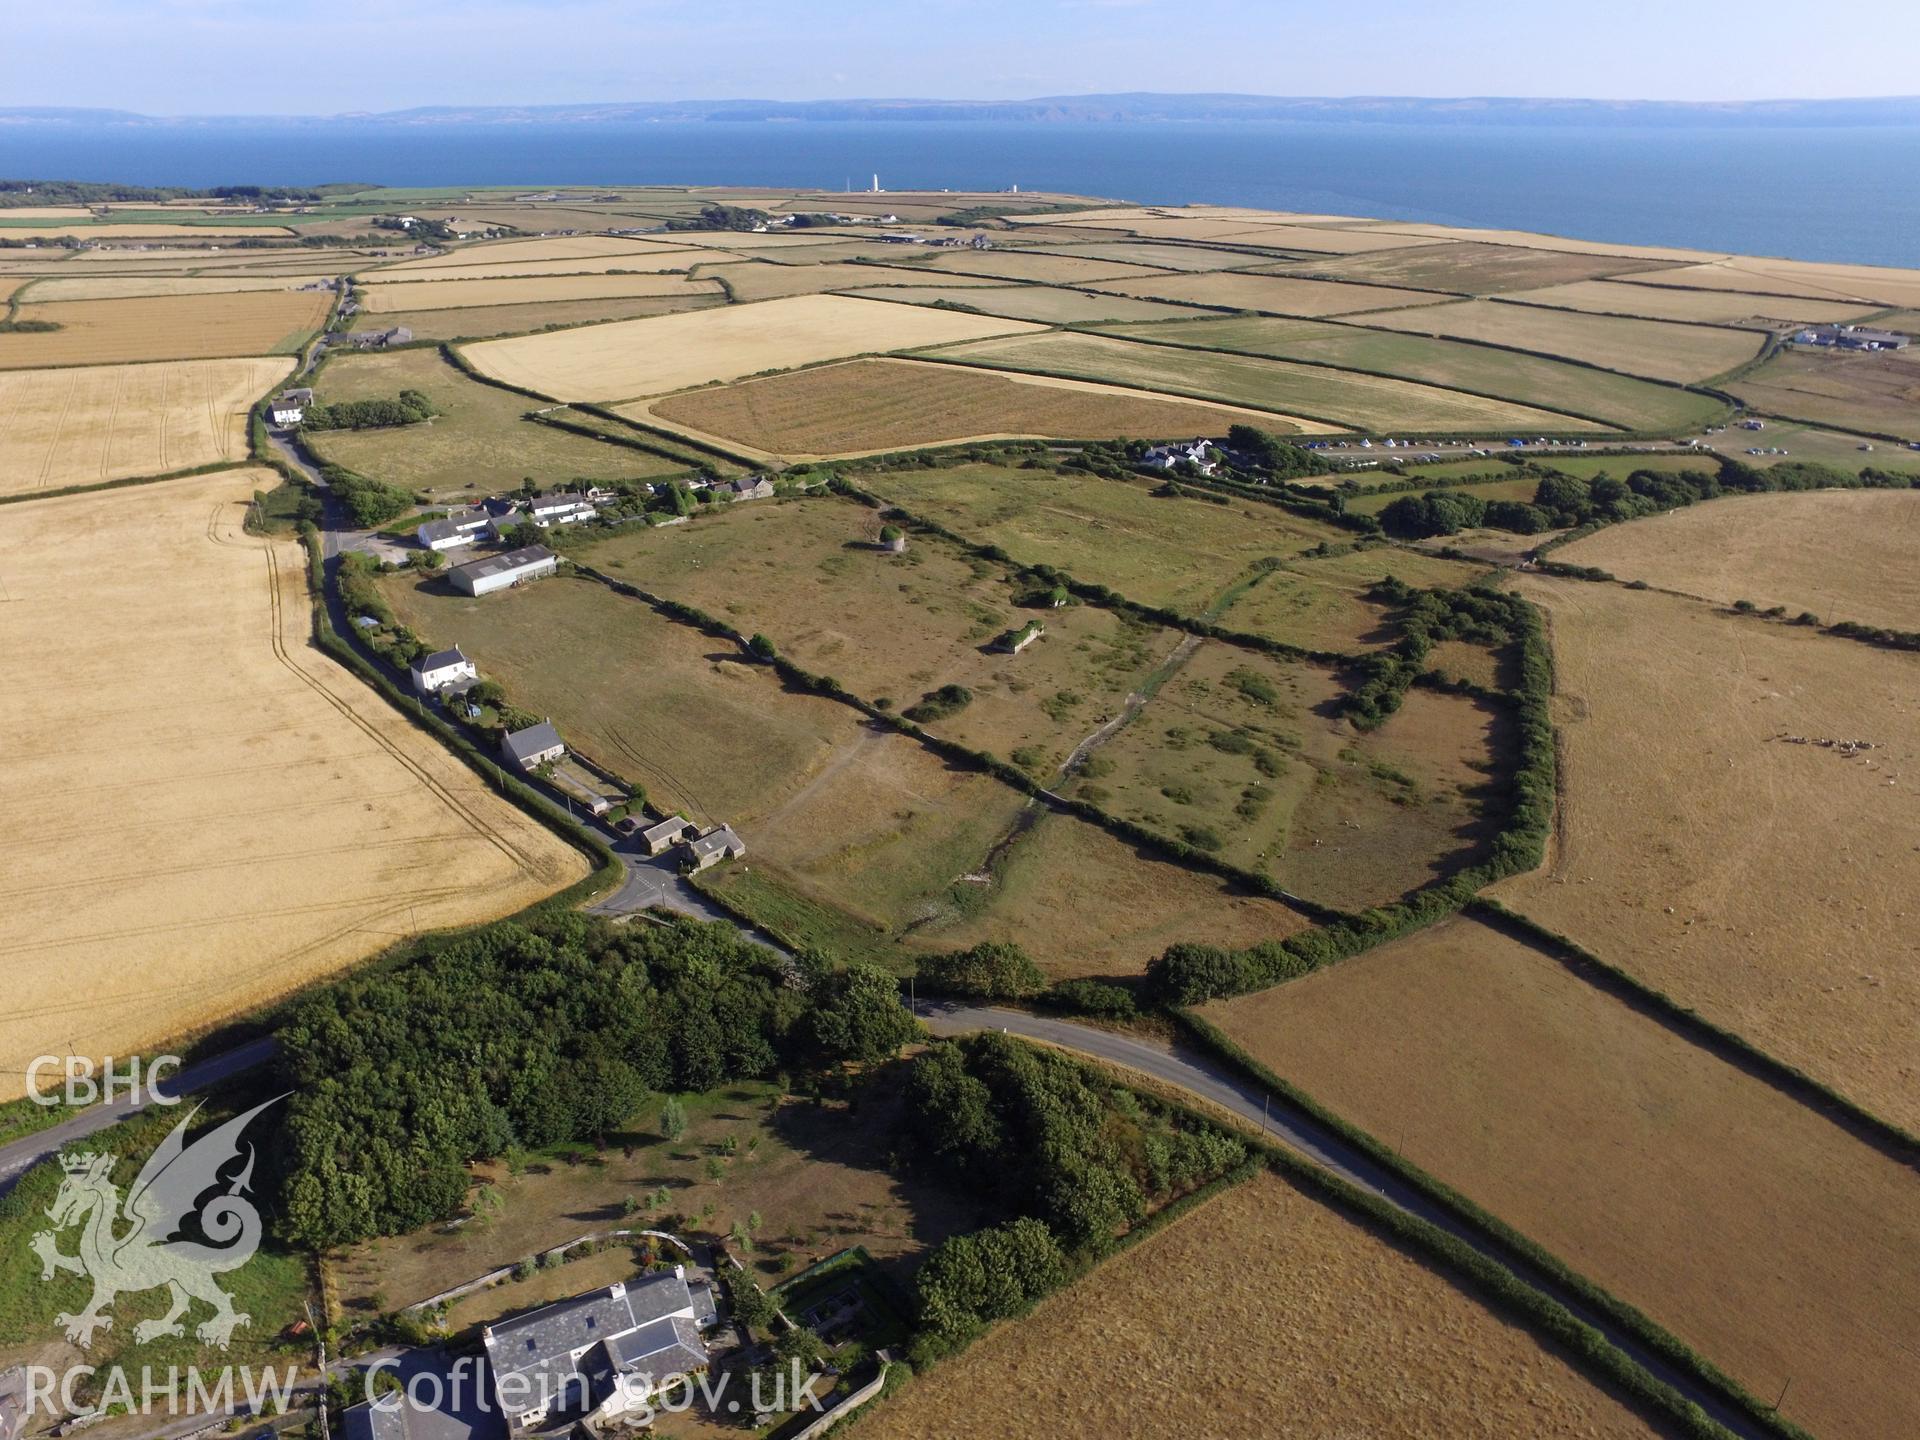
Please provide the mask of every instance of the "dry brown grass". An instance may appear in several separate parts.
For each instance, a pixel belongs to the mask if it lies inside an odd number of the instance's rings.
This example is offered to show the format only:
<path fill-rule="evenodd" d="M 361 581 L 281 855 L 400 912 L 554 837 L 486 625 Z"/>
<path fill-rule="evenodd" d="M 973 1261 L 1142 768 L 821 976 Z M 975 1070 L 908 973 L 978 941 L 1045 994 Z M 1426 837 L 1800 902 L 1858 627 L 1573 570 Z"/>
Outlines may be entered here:
<path fill-rule="evenodd" d="M 323 322 L 333 298 L 330 291 L 257 291 L 251 292 L 20 305 L 20 319 L 51 321 L 63 327 L 58 332 L 0 334 L 0 370 L 74 365 L 293 353 Z"/>
<path fill-rule="evenodd" d="M 529 265 L 542 266 L 580 261 L 593 268 L 630 262 L 637 269 L 660 269 L 655 261 L 673 256 L 679 247 L 644 240 L 600 235 L 587 235 L 492 242 L 458 248 L 448 253 L 408 260 L 367 272 L 362 278 L 371 281 L 421 278 L 442 272 L 487 269 L 505 273 L 533 273 L 518 269 L 508 272 L 500 267 Z M 666 268 L 683 268 L 684 260 Z"/>
<path fill-rule="evenodd" d="M 1490 342 L 1532 352 L 1562 356 L 1628 374 L 1675 381 L 1698 381 L 1720 374 L 1755 358 L 1764 340 L 1751 332 L 1553 310 L 1490 300 L 1472 300 L 1368 315 L 1366 324 L 1414 333 Z"/>
<path fill-rule="evenodd" d="M 442 279 L 392 283 L 371 287 L 365 293 L 364 310 L 379 316 L 391 312 L 594 300 L 721 293 L 716 283 L 675 274 L 591 274 L 492 279 Z"/>
<path fill-rule="evenodd" d="M 1223 433 L 1234 423 L 1264 424 L 1265 415 L 1089 383 L 1030 378 L 911 361 L 867 360 L 833 365 L 674 396 L 626 412 L 789 461 L 874 453 L 965 441 L 1021 437 L 1076 439 L 1127 437 L 1164 438 Z"/>
<path fill-rule="evenodd" d="M 1173 943 L 1184 941 L 1238 948 L 1300 932 L 1309 922 L 1282 903 L 1237 892 L 1223 882 L 1141 850 L 1088 823 L 1062 815 L 1042 815 L 988 871 L 978 870 L 955 887 L 960 903 L 926 910 L 910 941 L 923 952 L 962 949 L 987 941 L 1016 943 L 1029 952 L 1051 979 L 1137 976 Z"/>
<path fill-rule="evenodd" d="M 260 358 L 0 372 L 0 494 L 11 494 L 173 472 L 246 455 L 248 408 L 293 366 L 287 359 Z"/>
<path fill-rule="evenodd" d="M 232 1018 L 343 968 L 418 930 L 483 921 L 514 911 L 583 875 L 584 861 L 349 674 L 311 648 L 303 550 L 242 535 L 242 512 L 253 491 L 278 483 L 270 472 L 250 469 L 148 487 L 134 500 L 113 492 L 11 506 L 0 540 L 0 642 L 12 663 L 11 756 L 0 782 L 6 860 L 0 898 L 10 922 L 1 951 L 10 998 L 0 1022 L 0 1071 L 15 1094 L 27 1058 L 70 1050 L 128 1054 Z"/>
<path fill-rule="evenodd" d="M 1725 604 L 1748 598 L 1763 607 L 1784 603 L 1792 612 L 1811 611 L 1830 622 L 1843 619 L 1903 630 L 1920 624 L 1920 569 L 1912 562 L 1920 541 L 1920 491 L 1826 491 L 1730 497 L 1601 531 L 1564 549 L 1557 558 L 1608 570 L 1623 580 L 1642 580 Z"/>
<path fill-rule="evenodd" d="M 1825 1438 L 1891 1436 L 1920 1431 L 1920 1381 L 1903 1355 L 1920 1319 L 1920 1178 L 1808 1108 L 1677 1034 L 1538 951 L 1474 922 L 1456 919 L 1282 987 L 1207 1007 L 1203 1013 L 1263 1063 L 1652 1317 L 1754 1392 L 1771 1399 L 1788 1386 L 1784 1415 Z"/>
<path fill-rule="evenodd" d="M 1899 1125 L 1919 1129 L 1920 959 L 1911 908 L 1920 876 L 1920 819 L 1910 795 L 1920 776 L 1919 658 L 1712 610 L 1699 602 L 1605 585 L 1525 577 L 1519 591 L 1549 610 L 1559 692 L 1554 705 L 1565 757 L 1560 838 L 1550 868 L 1498 887 L 1506 902 Z M 1871 740 L 1877 748 L 1856 758 L 1776 736 Z"/>
<path fill-rule="evenodd" d="M 1182 275 L 1101 282 L 1090 287 L 1109 292 L 1290 316 L 1317 317 L 1431 304 L 1442 298 L 1412 290 L 1240 272 Z"/>
<path fill-rule="evenodd" d="M 1602 280 L 1590 280 L 1510 293 L 1506 299 L 1582 311 L 1676 321 L 1716 324 L 1745 323 L 1765 327 L 1789 323 L 1840 323 L 1872 314 L 1875 307 L 1839 301 L 1789 298 L 1732 291 L 1705 291 Z M 1657 280 L 1668 272 L 1655 272 L 1646 278 Z"/>
<path fill-rule="evenodd" d="M 489 264 L 410 262 L 403 265 L 363 271 L 356 277 L 361 283 L 376 286 L 392 283 L 455 280 L 465 281 L 519 277 L 530 278 L 618 273 L 656 273 L 685 270 L 709 258 L 707 252 L 693 249 L 673 250 L 651 247 L 633 252 L 552 260 L 507 260 Z"/>
<path fill-rule="evenodd" d="M 1909 306 L 1920 305 L 1920 270 L 1820 262 L 1802 262 L 1733 255 L 1715 267 L 1721 274 L 1704 278 L 1700 270 L 1675 271 L 1671 277 L 1677 282 L 1720 286 L 1724 281 L 1743 289 L 1871 301 L 1880 305 Z"/>
<path fill-rule="evenodd" d="M 515 385 L 563 400 L 625 399 L 659 394 L 703 384 L 873 352 L 919 348 L 1039 328 L 1025 323 L 828 295 L 814 295 L 486 343 L 471 347 L 467 355 L 483 372 Z"/>
<path fill-rule="evenodd" d="M 978 252 L 944 253 L 915 268 L 932 273 L 967 274 L 1041 283 L 1082 285 L 1089 282 L 1153 274 L 1144 266 L 1098 259 L 1030 252 L 998 251 Z"/>
<path fill-rule="evenodd" d="M 1300 262 L 1290 267 L 1295 273 L 1322 275 L 1331 278 L 1480 295 L 1586 280 L 1627 270 L 1644 269 L 1643 262 L 1632 259 L 1471 242 L 1432 244 L 1332 260 Z M 1378 245 L 1389 240 L 1405 246 L 1406 237 L 1363 231 Z"/>
<path fill-rule="evenodd" d="M 1790 347 L 1729 386 L 1754 408 L 1816 423 L 1920 440 L 1920 354 L 1913 351 L 1861 353 Z M 1894 468 L 1908 468 L 1913 456 L 1892 457 L 1889 462 Z"/>
<path fill-rule="evenodd" d="M 1186 1440 L 1194 1435 L 1391 1436 L 1399 1440 L 1453 1440 L 1457 1437 L 1646 1437 L 1660 1433 L 1533 1338 L 1398 1247 L 1268 1173 L 1211 1200 L 1038 1307 L 1031 1317 L 1004 1324 L 874 1409 L 859 1428 L 879 1440 L 927 1440 L 954 1435 L 957 1415 L 970 1433 L 1054 1440 Z"/>

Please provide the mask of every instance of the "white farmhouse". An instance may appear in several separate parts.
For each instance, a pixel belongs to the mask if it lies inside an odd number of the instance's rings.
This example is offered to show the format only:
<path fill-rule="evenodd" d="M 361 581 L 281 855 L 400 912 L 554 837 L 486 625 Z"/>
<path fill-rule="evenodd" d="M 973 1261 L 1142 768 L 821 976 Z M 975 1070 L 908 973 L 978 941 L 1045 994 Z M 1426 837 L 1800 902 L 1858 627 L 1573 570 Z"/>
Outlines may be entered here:
<path fill-rule="evenodd" d="M 412 682 L 416 692 L 423 695 L 434 694 L 465 681 L 474 681 L 478 679 L 477 667 L 457 646 L 415 659 L 410 667 Z"/>
<path fill-rule="evenodd" d="M 595 518 L 597 513 L 589 497 L 579 493 L 558 493 L 534 498 L 528 502 L 527 513 L 532 524 L 543 529 L 555 524 L 570 524 Z"/>
<path fill-rule="evenodd" d="M 275 426 L 287 426 L 298 425 L 303 420 L 305 408 L 313 403 L 314 393 L 311 388 L 298 388 L 283 392 L 269 404 L 269 417 Z"/>
<path fill-rule="evenodd" d="M 444 518 L 426 522 L 416 528 L 416 536 L 421 546 L 436 551 L 445 551 L 474 543 L 489 527 L 492 519 L 485 509 L 478 507 L 450 511 Z"/>

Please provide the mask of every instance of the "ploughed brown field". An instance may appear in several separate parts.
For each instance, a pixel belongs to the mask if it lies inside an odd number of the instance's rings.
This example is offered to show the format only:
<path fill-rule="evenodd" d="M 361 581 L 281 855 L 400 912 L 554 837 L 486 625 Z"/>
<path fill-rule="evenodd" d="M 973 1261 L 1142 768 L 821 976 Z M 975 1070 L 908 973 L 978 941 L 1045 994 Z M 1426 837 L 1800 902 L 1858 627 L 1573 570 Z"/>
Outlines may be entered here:
<path fill-rule="evenodd" d="M 1608 585 L 1525 576 L 1517 588 L 1548 612 L 1558 688 L 1553 707 L 1564 759 L 1559 834 L 1549 866 L 1495 887 L 1497 897 L 1898 1125 L 1920 1129 L 1920 937 L 1914 896 L 1920 887 L 1920 813 L 1911 794 L 1920 783 L 1920 658 L 1716 609 L 1698 601 Z M 1847 753 L 1846 741 L 1868 741 L 1874 748 Z"/>
<path fill-rule="evenodd" d="M 958 1433 L 1052 1440 L 1188 1440 L 1195 1436 L 1395 1437 L 1399 1440 L 1463 1440 L 1467 1437 L 1563 1437 L 1616 1440 L 1663 1433 L 1571 1368 L 1565 1360 L 1393 1244 L 1265 1173 L 1219 1195 L 1053 1296 L 1024 1318 L 1004 1323 L 861 1417 L 860 1432 L 880 1440 L 943 1440 Z"/>
<path fill-rule="evenodd" d="M 1555 1253 L 1576 1270 L 1645 1312 L 1754 1392 L 1770 1400 L 1788 1386 L 1784 1415 L 1829 1440 L 1920 1433 L 1920 1380 L 1905 1360 L 1906 1342 L 1920 1324 L 1920 1177 L 1811 1109 L 1687 1039 L 1533 947 L 1470 919 L 1447 922 L 1281 987 L 1208 1006 L 1201 1012 L 1262 1063 Z"/>

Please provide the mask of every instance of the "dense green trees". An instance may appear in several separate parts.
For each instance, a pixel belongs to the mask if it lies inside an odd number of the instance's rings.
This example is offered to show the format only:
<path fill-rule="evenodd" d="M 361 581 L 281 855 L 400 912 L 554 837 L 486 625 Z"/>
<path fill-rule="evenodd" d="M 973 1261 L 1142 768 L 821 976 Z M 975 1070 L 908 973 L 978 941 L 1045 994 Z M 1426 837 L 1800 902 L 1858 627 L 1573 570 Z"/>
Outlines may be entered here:
<path fill-rule="evenodd" d="M 788 961 L 722 925 L 615 928 L 576 913 L 499 924 L 436 946 L 416 962 L 335 985 L 300 1003 L 280 1032 L 284 1077 L 294 1092 L 276 1176 L 278 1214 L 289 1239 L 316 1249 L 415 1228 L 455 1212 L 467 1191 L 467 1164 L 517 1145 L 536 1147 L 607 1136 L 640 1112 L 649 1093 L 704 1091 L 733 1079 L 773 1075 L 784 1066 L 884 1059 L 915 1031 L 890 977 L 867 969 L 817 971 L 795 986 Z"/>
<path fill-rule="evenodd" d="M 1065 1281 L 1068 1272 L 1067 1259 L 1053 1233 L 1039 1220 L 1022 1216 L 1005 1225 L 950 1237 L 930 1256 L 915 1279 L 922 1323 L 942 1342 L 951 1346 L 963 1342 L 993 1320 L 1015 1316 Z"/>
<path fill-rule="evenodd" d="M 306 407 L 300 427 L 307 431 L 354 430 L 409 425 L 431 418 L 438 413 L 424 393 L 417 390 L 401 390 L 398 398 L 376 398 L 313 404 Z"/>
<path fill-rule="evenodd" d="M 1024 950 L 1012 943 L 984 942 L 968 950 L 927 957 L 920 962 L 919 977 L 929 988 L 947 993 L 994 1000 L 1024 999 L 1043 992 L 1049 983 L 1045 974 Z"/>
<path fill-rule="evenodd" d="M 933 723 L 956 714 L 972 702 L 974 695 L 967 687 L 956 684 L 948 684 L 925 694 L 922 699 L 902 712 L 904 718 L 922 724 Z"/>
<path fill-rule="evenodd" d="M 414 502 L 412 493 L 400 487 L 369 477 L 335 464 L 323 463 L 320 468 L 329 489 L 345 509 L 352 524 L 358 528 L 370 528 L 391 521 L 411 508 Z"/>

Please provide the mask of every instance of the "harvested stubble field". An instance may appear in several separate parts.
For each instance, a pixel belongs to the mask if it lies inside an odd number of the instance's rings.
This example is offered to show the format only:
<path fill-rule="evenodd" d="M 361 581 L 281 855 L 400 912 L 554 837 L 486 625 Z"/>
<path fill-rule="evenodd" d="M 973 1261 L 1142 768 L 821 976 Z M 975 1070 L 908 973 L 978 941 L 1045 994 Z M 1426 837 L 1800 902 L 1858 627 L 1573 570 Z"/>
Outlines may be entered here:
<path fill-rule="evenodd" d="M 882 453 L 921 446 L 1003 438 L 1150 438 L 1219 434 L 1235 423 L 1263 424 L 1269 416 L 1093 383 L 998 374 L 969 368 L 901 360 L 858 360 L 681 394 L 627 410 L 630 415 L 790 460 Z"/>
<path fill-rule="evenodd" d="M 37 302 L 131 299 L 165 296 L 219 294 L 252 291 L 298 290 L 333 277 L 314 274 L 238 274 L 229 276 L 117 275 L 92 273 L 76 276 L 57 276 L 34 281 L 34 288 L 21 299 Z"/>
<path fill-rule="evenodd" d="M 1776 260 L 1760 257 L 1730 256 L 1711 263 L 1629 278 L 1651 284 L 1669 284 L 1717 290 L 1736 290 L 1819 299 L 1868 302 L 1883 306 L 1912 306 L 1920 302 L 1920 270 Z"/>
<path fill-rule="evenodd" d="M 76 365 L 295 353 L 323 322 L 333 299 L 331 291 L 258 291 L 220 294 L 20 305 L 19 319 L 51 321 L 63 327 L 55 332 L 0 334 L 0 370 Z"/>
<path fill-rule="evenodd" d="M 1710 252 L 1669 247 L 1598 242 L 1523 231 L 1469 228 L 1421 222 L 1379 221 L 1363 221 L 1360 227 L 1371 232 L 1554 252 L 1571 252 L 1586 256 L 1629 257 L 1647 261 L 1692 263 L 1717 260 L 1723 257 Z"/>
<path fill-rule="evenodd" d="M 1470 920 L 1453 920 L 1279 988 L 1208 1006 L 1201 1012 L 1262 1063 L 1521 1231 L 1604 1288 L 1645 1312 L 1760 1396 L 1785 1394 L 1784 1416 L 1831 1440 L 1913 1434 L 1920 1429 L 1920 1383 L 1904 1354 L 1920 1318 L 1920 1178 L 1799 1102 L 1714 1055 L 1528 945 Z"/>
<path fill-rule="evenodd" d="M 1173 943 L 1184 941 L 1238 948 L 1307 929 L 1308 920 L 1279 902 L 1239 892 L 1213 876 L 1171 863 L 1069 815 L 1028 815 L 1021 817 L 1033 823 L 982 870 L 985 851 L 976 856 L 972 874 L 959 876 L 942 908 L 925 910 L 908 943 L 921 953 L 967 948 L 987 941 L 1020 944 L 1052 979 L 1137 976 Z"/>
<path fill-rule="evenodd" d="M 707 251 L 692 249 L 673 250 L 649 248 L 630 253 L 547 260 L 508 260 L 491 263 L 452 263 L 451 257 L 439 264 L 422 261 L 363 271 L 356 276 L 358 282 L 376 287 L 393 283 L 437 281 L 467 281 L 510 278 L 530 278 L 683 271 L 710 258 Z"/>
<path fill-rule="evenodd" d="M 523 418 L 535 404 L 526 397 L 471 379 L 430 348 L 336 356 L 320 371 L 315 390 L 323 403 L 393 397 L 406 388 L 423 392 L 440 413 L 427 422 L 393 428 L 308 432 L 305 441 L 322 457 L 367 475 L 447 500 L 475 500 L 499 487 L 514 488 L 530 477 L 543 488 L 564 488 L 576 480 L 640 479 L 686 471 L 690 466 L 628 447 L 589 439 Z"/>
<path fill-rule="evenodd" d="M 1435 586 L 1459 587 L 1482 572 L 1476 567 L 1407 549 L 1381 546 L 1322 558 L 1296 558 L 1254 582 L 1219 615 L 1220 623 L 1234 629 L 1269 636 L 1313 650 L 1350 652 L 1381 646 L 1395 638 L 1383 624 L 1386 609 L 1366 598 L 1369 589 L 1389 574 L 1419 588 Z M 1361 509 L 1362 501 L 1352 501 L 1348 508 Z"/>
<path fill-rule="evenodd" d="M 0 211 L 0 225 L 9 239 L 25 240 L 70 239 L 93 242 L 179 238 L 232 239 L 246 237 L 287 238 L 292 232 L 285 227 L 265 225 L 202 225 L 138 222 L 87 222 L 73 223 L 26 221 L 16 225 L 8 222 Z"/>
<path fill-rule="evenodd" d="M 934 1440 L 954 1434 L 957 1414 L 974 1433 L 1056 1440 L 1185 1440 L 1197 1434 L 1462 1440 L 1466 1437 L 1581 1437 L 1585 1440 L 1643 1440 L 1662 1433 L 1576 1371 L 1561 1356 L 1387 1239 L 1267 1173 L 1210 1200 L 1038 1306 L 1029 1317 L 1002 1323 L 962 1354 L 917 1378 L 862 1419 L 861 1430 L 879 1440 Z"/>
<path fill-rule="evenodd" d="M 943 302 L 982 313 L 1051 324 L 1146 321 L 1199 317 L 1206 313 L 1191 307 L 1060 288 L 1028 285 L 965 289 L 920 286 L 858 290 L 846 292 L 860 297 L 918 304 L 936 304 Z"/>
<path fill-rule="evenodd" d="M 1207 642 L 1136 717 L 1091 756 L 1077 794 L 1175 839 L 1210 832 L 1224 857 L 1242 866 L 1273 872 L 1294 893 L 1348 910 L 1385 902 L 1472 861 L 1482 839 L 1482 791 L 1494 766 L 1495 715 L 1473 701 L 1418 689 L 1378 731 L 1358 736 L 1338 714 L 1339 682 L 1328 672 Z"/>
<path fill-rule="evenodd" d="M 463 247 L 446 254 L 407 260 L 366 273 L 363 278 L 373 281 L 395 278 L 421 278 L 434 273 L 480 267 L 496 268 L 507 265 L 542 265 L 580 261 L 618 265 L 629 259 L 635 269 L 656 269 L 655 257 L 667 257 L 687 248 L 641 240 L 599 235 L 502 241 Z"/>
<path fill-rule="evenodd" d="M 1142 265 L 1050 253 L 1002 251 L 976 252 L 965 251 L 940 255 L 914 267 L 918 270 L 938 275 L 963 274 L 1049 284 L 1079 285 L 1122 278 L 1148 276 L 1157 273 Z"/>
<path fill-rule="evenodd" d="M 1331 261 L 1313 260 L 1290 267 L 1293 272 L 1344 280 L 1480 295 L 1595 279 L 1624 271 L 1646 269 L 1642 261 L 1600 255 L 1541 250 L 1471 241 L 1392 249 L 1384 253 L 1351 256 Z M 1406 238 L 1363 231 L 1383 250 L 1387 241 L 1403 245 Z"/>
<path fill-rule="evenodd" d="M 1626 376 L 1596 372 L 1589 367 L 1452 340 L 1415 336 L 1311 320 L 1236 317 L 1182 321 L 1154 326 L 1151 330 L 1112 332 L 1162 342 L 1308 362 L 1493 396 L 1552 412 L 1606 422 L 1628 430 L 1671 431 L 1706 423 L 1723 413 L 1725 407 L 1708 397 Z M 1415 426 L 1426 422 L 1414 413 L 1402 423 Z"/>
<path fill-rule="evenodd" d="M 247 447 L 247 412 L 267 389 L 290 372 L 292 361 L 275 357 L 5 372 L 0 382 L 0 496 L 163 473 L 243 458 Z"/>
<path fill-rule="evenodd" d="M 1920 355 L 1912 351 L 1867 353 L 1837 352 L 1789 347 L 1731 386 L 1752 408 L 1821 424 L 1899 436 L 1905 440 L 1920 439 Z M 1916 457 L 1909 456 L 1891 462 L 1897 466 Z"/>
<path fill-rule="evenodd" d="M 715 281 L 690 279 L 678 274 L 594 274 L 492 279 L 440 279 L 382 284 L 365 290 L 364 309 L 371 315 L 385 315 L 393 312 L 493 306 L 720 293 Z"/>
<path fill-rule="evenodd" d="M 1263 427 L 1284 434 L 1289 429 L 1322 428 L 1328 423 L 1374 431 L 1415 427 L 1446 432 L 1517 430 L 1590 433 L 1607 429 L 1601 423 L 1410 381 L 1219 352 L 1062 331 L 969 343 L 939 352 L 939 357 L 1003 369 L 1037 371 L 1265 408 L 1280 412 Z M 1320 427 L 1292 417 L 1309 415 Z"/>
<path fill-rule="evenodd" d="M 901 556 L 879 550 L 877 513 L 835 497 L 818 497 L 794 502 L 737 506 L 684 525 L 629 533 L 593 544 L 581 557 L 587 564 L 724 619 L 744 633 L 765 633 L 791 658 L 814 673 L 831 675 L 854 694 L 908 708 L 926 693 L 952 683 L 966 687 L 974 697 L 962 710 L 927 725 L 935 733 L 1005 756 L 1030 746 L 1045 756 L 1048 774 L 1082 736 L 1118 712 L 1127 695 L 1178 643 L 1180 636 L 1085 605 L 1041 612 L 1019 606 L 1020 590 L 1000 567 L 971 559 L 936 537 L 917 537 Z M 996 637 L 1036 616 L 1045 619 L 1047 635 L 1016 657 L 993 648 Z"/>
<path fill-rule="evenodd" d="M 1365 316 L 1365 324 L 1401 331 L 1486 342 L 1538 353 L 1561 356 L 1627 374 L 1678 382 L 1694 382 L 1717 376 L 1755 358 L 1765 341 L 1753 332 L 1555 310 L 1494 300 L 1472 300 Z"/>
<path fill-rule="evenodd" d="M 1625 580 L 1640 580 L 1728 605 L 1747 598 L 1764 607 L 1784 603 L 1793 614 L 1808 610 L 1831 622 L 1842 619 L 1897 629 L 1920 627 L 1920 569 L 1913 560 L 1920 543 L 1920 491 L 1824 491 L 1730 497 L 1601 531 L 1557 552 L 1557 560 L 1602 568 Z"/>
<path fill-rule="evenodd" d="M 241 521 L 252 492 L 279 482 L 266 470 L 243 470 L 152 486 L 134 503 L 114 492 L 11 506 L 0 540 L 0 641 L 13 664 L 12 755 L 0 782 L 0 808 L 8 816 L 1 900 L 11 923 L 1 954 L 10 1000 L 0 1021 L 0 1071 L 15 1094 L 28 1057 L 70 1049 L 126 1055 L 241 1014 L 385 948 L 404 933 L 487 920 L 512 912 L 584 875 L 584 860 L 310 644 L 303 550 L 244 536 Z"/>
<path fill-rule="evenodd" d="M 413 311 L 356 317 L 356 330 L 383 331 L 396 326 L 409 327 L 416 341 L 465 341 L 534 333 L 553 328 L 579 326 L 678 313 L 723 305 L 726 297 L 714 286 L 709 293 L 703 290 L 667 296 Z"/>
<path fill-rule="evenodd" d="M 1709 324 L 1840 323 L 1873 313 L 1873 306 L 1826 300 L 1798 299 L 1738 292 L 1693 290 L 1596 279 L 1509 294 L 1504 298 L 1542 306 L 1645 318 Z M 1665 272 L 1656 272 L 1648 278 L 1658 280 Z"/>
<path fill-rule="evenodd" d="M 1082 475 L 969 464 L 946 469 L 887 472 L 865 482 L 867 489 L 978 543 L 1000 545 L 1019 564 L 1054 564 L 1081 581 L 1104 584 L 1129 599 L 1204 615 L 1268 557 L 1291 557 L 1320 544 L 1344 543 L 1347 534 L 1266 505 L 1246 501 L 1224 506 L 1153 495 L 1150 482 L 1118 481 Z"/>
<path fill-rule="evenodd" d="M 508 383 L 561 400 L 607 400 L 635 398 L 867 353 L 913 349 L 1038 328 L 1028 323 L 828 295 L 814 295 L 484 343 L 470 348 L 468 358 L 485 372 Z"/>
<path fill-rule="evenodd" d="M 705 263 L 696 274 L 700 280 L 722 282 L 736 304 L 865 287 L 920 284 L 927 278 L 918 271 L 847 263 L 787 263 L 738 258 L 727 263 Z M 974 286 L 991 289 L 995 281 L 953 276 L 962 289 Z"/>
<path fill-rule="evenodd" d="M 1299 317 L 1318 317 L 1438 303 L 1443 297 L 1403 289 L 1242 272 L 1193 274 L 1106 281 L 1090 287 L 1121 294 Z"/>
<path fill-rule="evenodd" d="M 1242 252 L 1227 248 L 1116 240 L 1105 242 L 1076 242 L 1050 246 L 1048 253 L 1143 266 L 1163 271 L 1190 272 L 1229 270 L 1272 264 L 1272 257 L 1260 251 Z M 1024 243 L 1031 237 L 1024 233 L 1019 239 Z"/>
<path fill-rule="evenodd" d="M 1448 243 L 1328 225 L 1301 225 L 1282 223 L 1260 223 L 1225 242 L 1234 245 L 1250 243 L 1329 255 L 1363 254 L 1380 251 L 1435 247 Z"/>
<path fill-rule="evenodd" d="M 1563 752 L 1561 828 L 1551 865 L 1496 890 L 1507 903 L 1897 1124 L 1920 1129 L 1920 1103 L 1912 1080 L 1920 1061 L 1920 950 L 1911 910 L 1920 875 L 1920 819 L 1910 795 L 1920 778 L 1920 659 L 1790 626 L 1728 615 L 1697 601 L 1614 586 L 1527 576 L 1517 588 L 1549 612 L 1558 686 L 1554 709 Z M 1876 748 L 1855 756 L 1782 738 L 1870 741 Z"/>

